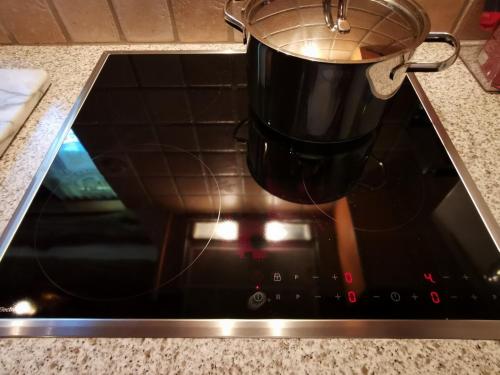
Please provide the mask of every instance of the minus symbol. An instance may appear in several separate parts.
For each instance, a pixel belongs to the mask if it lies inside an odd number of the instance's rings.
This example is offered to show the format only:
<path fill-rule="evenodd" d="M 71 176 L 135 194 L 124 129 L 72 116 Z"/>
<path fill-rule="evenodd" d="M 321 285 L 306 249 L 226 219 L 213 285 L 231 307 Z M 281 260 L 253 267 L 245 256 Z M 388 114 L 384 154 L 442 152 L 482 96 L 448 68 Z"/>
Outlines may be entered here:
<path fill-rule="evenodd" d="M 442 276 L 443 279 L 448 279 L 451 277 L 449 276 Z"/>
<path fill-rule="evenodd" d="M 378 295 L 374 295 L 373 298 L 380 298 L 380 296 Z"/>
<path fill-rule="evenodd" d="M 318 299 L 321 298 L 323 297 L 320 295 L 317 295 L 314 297 Z"/>
<path fill-rule="evenodd" d="M 311 277 L 314 279 L 319 279 L 319 276 L 315 275 Z"/>
<path fill-rule="evenodd" d="M 455 299 L 459 298 L 458 297 L 454 295 L 455 296 L 450 296 L 450 298 Z"/>

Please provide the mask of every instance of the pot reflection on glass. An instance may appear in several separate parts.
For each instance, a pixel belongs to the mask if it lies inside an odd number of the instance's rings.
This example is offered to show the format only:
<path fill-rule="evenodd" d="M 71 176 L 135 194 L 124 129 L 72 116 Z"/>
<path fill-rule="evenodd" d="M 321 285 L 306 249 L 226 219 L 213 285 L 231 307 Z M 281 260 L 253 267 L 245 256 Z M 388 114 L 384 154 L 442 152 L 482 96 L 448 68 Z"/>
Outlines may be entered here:
<path fill-rule="evenodd" d="M 377 136 L 377 130 L 364 137 L 354 141 L 327 145 L 298 141 L 283 136 L 261 123 L 253 116 L 249 123 L 247 146 L 247 163 L 250 173 L 259 185 L 273 195 L 290 202 L 305 204 L 317 204 L 331 202 L 343 197 L 355 186 L 362 174 Z"/>

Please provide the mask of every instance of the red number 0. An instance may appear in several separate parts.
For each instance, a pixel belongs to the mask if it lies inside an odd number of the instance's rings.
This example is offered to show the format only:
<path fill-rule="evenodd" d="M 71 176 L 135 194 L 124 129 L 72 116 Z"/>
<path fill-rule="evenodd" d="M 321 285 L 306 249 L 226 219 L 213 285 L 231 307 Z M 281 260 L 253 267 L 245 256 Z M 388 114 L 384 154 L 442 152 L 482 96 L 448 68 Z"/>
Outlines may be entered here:
<path fill-rule="evenodd" d="M 432 302 L 435 304 L 440 304 L 441 301 L 438 293 L 434 291 L 433 290 L 430 294 Z"/>
<path fill-rule="evenodd" d="M 346 283 L 351 284 L 352 284 L 353 280 L 353 278 L 351 272 L 346 272 L 345 271 L 344 276 Z"/>
<path fill-rule="evenodd" d="M 347 293 L 348 301 L 351 303 L 355 303 L 357 302 L 357 298 L 356 293 L 355 291 L 348 291 Z"/>

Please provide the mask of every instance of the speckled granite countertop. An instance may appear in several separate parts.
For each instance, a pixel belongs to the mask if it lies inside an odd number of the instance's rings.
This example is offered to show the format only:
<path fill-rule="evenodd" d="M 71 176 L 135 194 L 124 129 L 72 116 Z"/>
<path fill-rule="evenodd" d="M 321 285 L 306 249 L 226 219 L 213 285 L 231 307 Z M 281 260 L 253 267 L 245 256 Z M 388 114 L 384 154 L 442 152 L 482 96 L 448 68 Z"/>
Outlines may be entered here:
<path fill-rule="evenodd" d="M 354 373 L 358 374 L 385 373 L 426 374 L 431 373 L 454 374 L 463 373 L 500 374 L 500 342 L 488 341 L 444 340 L 275 339 L 271 340 L 236 339 L 4 339 L 0 341 L 0 374 L 23 373 L 189 373 L 197 372 L 208 373 Z M 53 85 L 0 161 L 0 233 L 4 229 L 41 162 L 102 52 L 106 50 L 120 50 L 239 49 L 239 45 L 206 45 L 122 45 L 34 47 L 30 46 L 12 46 L 0 47 L 0 67 L 44 68 L 49 74 Z M 447 71 L 431 74 L 419 74 L 418 78 L 459 153 L 496 219 L 500 221 L 500 95 L 485 93 L 460 61 Z M 427 46 L 417 52 L 417 58 L 429 60 L 438 59 L 449 52 L 444 47 Z"/>

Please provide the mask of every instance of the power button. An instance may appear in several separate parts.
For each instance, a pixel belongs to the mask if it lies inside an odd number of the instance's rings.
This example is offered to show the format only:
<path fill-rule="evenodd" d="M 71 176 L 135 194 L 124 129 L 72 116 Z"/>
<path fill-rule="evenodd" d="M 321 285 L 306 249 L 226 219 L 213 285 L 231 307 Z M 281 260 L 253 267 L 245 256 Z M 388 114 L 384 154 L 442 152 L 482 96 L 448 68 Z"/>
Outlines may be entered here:
<path fill-rule="evenodd" d="M 251 310 L 256 310 L 260 308 L 266 301 L 266 294 L 260 291 L 257 291 L 249 297 L 248 304 L 248 308 Z"/>
<path fill-rule="evenodd" d="M 253 300 L 258 303 L 259 303 L 265 300 L 265 294 L 262 292 L 256 292 L 253 296 Z"/>

